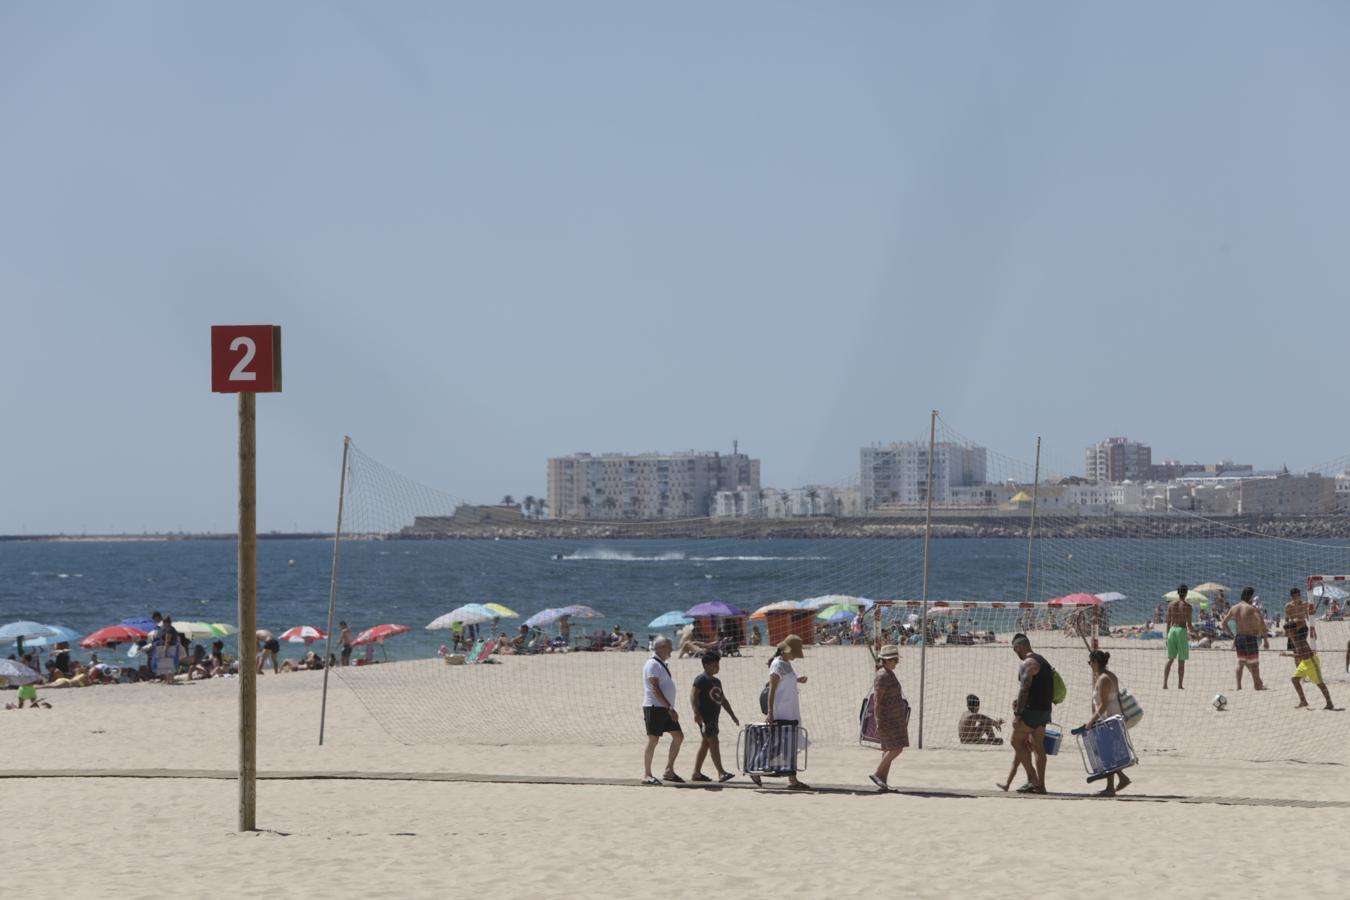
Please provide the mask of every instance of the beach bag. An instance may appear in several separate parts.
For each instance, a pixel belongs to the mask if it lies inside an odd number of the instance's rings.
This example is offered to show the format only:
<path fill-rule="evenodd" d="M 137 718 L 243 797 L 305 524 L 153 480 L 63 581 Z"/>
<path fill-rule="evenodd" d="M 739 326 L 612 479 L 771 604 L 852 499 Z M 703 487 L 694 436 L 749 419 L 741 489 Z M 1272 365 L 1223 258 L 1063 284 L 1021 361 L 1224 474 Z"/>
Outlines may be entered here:
<path fill-rule="evenodd" d="M 762 714 L 768 715 L 769 687 L 767 681 L 759 696 L 759 703 Z"/>
<path fill-rule="evenodd" d="M 1137 700 L 1129 691 L 1122 689 L 1118 687 L 1118 701 L 1127 730 L 1136 726 L 1144 714 L 1142 708 Z"/>
<path fill-rule="evenodd" d="M 1058 671 L 1052 668 L 1052 681 L 1053 685 L 1052 692 L 1052 703 L 1056 705 L 1061 704 L 1067 698 L 1067 688 L 1063 680 Z"/>

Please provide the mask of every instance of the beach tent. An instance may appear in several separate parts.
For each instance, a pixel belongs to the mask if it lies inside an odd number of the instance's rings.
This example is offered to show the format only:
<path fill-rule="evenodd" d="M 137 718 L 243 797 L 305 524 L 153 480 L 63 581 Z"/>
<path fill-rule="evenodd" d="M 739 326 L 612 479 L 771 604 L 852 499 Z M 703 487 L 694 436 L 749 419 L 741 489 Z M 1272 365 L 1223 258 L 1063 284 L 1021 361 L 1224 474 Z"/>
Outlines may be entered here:
<path fill-rule="evenodd" d="M 684 611 L 685 615 L 694 619 L 693 640 L 705 643 L 713 643 L 726 636 L 740 645 L 746 642 L 746 628 L 747 614 L 739 608 L 719 600 L 713 600 L 700 603 Z"/>

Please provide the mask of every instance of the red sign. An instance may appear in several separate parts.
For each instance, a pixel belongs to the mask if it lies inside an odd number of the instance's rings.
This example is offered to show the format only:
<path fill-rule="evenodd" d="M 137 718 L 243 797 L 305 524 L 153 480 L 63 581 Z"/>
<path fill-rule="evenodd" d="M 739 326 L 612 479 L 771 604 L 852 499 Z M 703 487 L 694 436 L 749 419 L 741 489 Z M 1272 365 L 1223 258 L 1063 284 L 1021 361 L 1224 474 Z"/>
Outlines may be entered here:
<path fill-rule="evenodd" d="M 212 391 L 220 393 L 269 392 L 281 392 L 281 327 L 272 325 L 251 325 L 247 326 L 211 326 Z"/>

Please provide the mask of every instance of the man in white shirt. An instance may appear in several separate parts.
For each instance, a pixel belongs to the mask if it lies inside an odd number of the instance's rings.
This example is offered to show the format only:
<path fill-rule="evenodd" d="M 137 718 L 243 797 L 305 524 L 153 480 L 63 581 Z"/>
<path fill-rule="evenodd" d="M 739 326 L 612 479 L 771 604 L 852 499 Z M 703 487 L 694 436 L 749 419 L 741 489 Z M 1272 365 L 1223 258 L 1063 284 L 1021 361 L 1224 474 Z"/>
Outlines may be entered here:
<path fill-rule="evenodd" d="M 678 719 L 675 684 L 667 663 L 672 651 L 672 644 L 669 638 L 661 636 L 653 643 L 653 656 L 645 663 L 643 671 L 644 703 L 643 709 L 647 740 L 644 757 L 644 773 L 643 784 L 658 785 L 662 782 L 652 775 L 652 762 L 657 745 L 662 735 L 669 732 L 671 739 L 667 765 L 662 777 L 666 781 L 681 783 L 685 781 L 673 771 L 673 767 L 683 740 L 683 734 Z"/>

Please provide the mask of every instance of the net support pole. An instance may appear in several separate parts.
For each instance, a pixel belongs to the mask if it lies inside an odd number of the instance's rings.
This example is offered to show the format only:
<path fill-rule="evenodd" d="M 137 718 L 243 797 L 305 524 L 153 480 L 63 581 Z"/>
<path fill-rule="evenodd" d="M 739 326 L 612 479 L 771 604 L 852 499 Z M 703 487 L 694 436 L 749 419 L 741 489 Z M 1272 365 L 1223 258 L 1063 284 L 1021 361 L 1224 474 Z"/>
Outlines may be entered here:
<path fill-rule="evenodd" d="M 924 711 L 926 692 L 926 650 L 928 643 L 928 586 L 930 562 L 930 553 L 931 523 L 933 495 L 933 459 L 935 447 L 935 428 L 938 410 L 932 410 L 930 417 L 930 438 L 927 463 L 926 510 L 923 553 L 921 640 L 921 657 L 918 732 L 917 749 L 923 749 L 924 719 Z"/>
<path fill-rule="evenodd" d="M 324 660 L 319 741 L 319 745 L 323 746 L 326 712 L 326 701 L 330 668 L 333 657 L 332 652 L 338 571 L 345 495 L 345 481 L 347 472 L 348 456 L 351 440 L 349 436 L 344 436 L 340 477 L 339 501 L 337 507 L 337 518 L 334 536 L 333 558 L 330 582 L 330 603 L 327 622 L 325 661 Z"/>
<path fill-rule="evenodd" d="M 239 442 L 238 566 L 237 587 L 238 604 L 240 692 L 239 697 L 239 761 L 238 768 L 239 812 L 238 831 L 253 831 L 256 827 L 256 654 L 256 394 L 242 391 L 238 396 Z"/>
<path fill-rule="evenodd" d="M 1028 536 L 1026 575 L 1026 585 L 1024 595 L 1024 602 L 1030 602 L 1033 566 L 1033 551 L 1035 532 L 1041 444 L 1041 436 L 1037 437 L 1030 520 Z"/>

